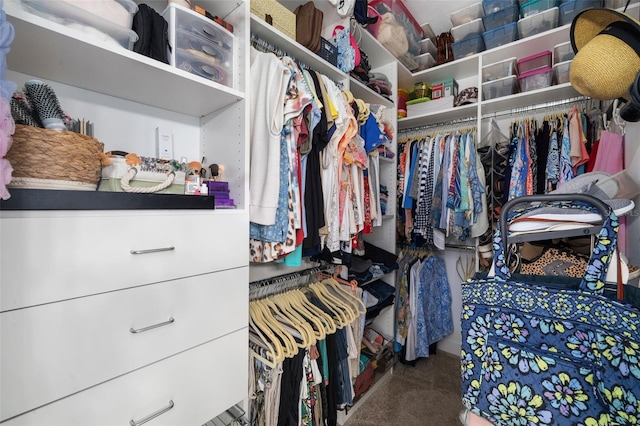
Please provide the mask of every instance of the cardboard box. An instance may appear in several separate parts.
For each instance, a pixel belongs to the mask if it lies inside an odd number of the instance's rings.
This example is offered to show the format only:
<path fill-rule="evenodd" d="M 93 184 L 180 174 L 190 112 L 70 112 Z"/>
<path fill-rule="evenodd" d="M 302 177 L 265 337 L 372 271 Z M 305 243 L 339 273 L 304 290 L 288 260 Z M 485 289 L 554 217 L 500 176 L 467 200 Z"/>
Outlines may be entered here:
<path fill-rule="evenodd" d="M 458 95 L 458 84 L 455 79 L 451 78 L 446 80 L 445 80 L 434 83 L 431 88 L 431 96 L 432 100 L 439 99 L 445 97 L 454 96 L 454 97 Z"/>

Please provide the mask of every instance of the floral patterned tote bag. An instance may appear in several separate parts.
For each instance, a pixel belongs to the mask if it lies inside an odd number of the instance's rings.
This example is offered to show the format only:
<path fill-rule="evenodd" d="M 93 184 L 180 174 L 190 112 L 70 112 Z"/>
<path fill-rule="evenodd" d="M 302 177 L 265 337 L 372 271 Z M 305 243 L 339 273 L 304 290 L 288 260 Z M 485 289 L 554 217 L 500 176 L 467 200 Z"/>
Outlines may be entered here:
<path fill-rule="evenodd" d="M 581 195 L 577 201 L 561 203 L 562 207 L 587 209 L 605 216 L 584 275 L 575 289 L 565 286 L 554 286 L 553 277 L 545 277 L 546 283 L 539 280 L 535 283 L 525 282 L 511 276 L 505 256 L 505 239 L 498 228 L 494 238 L 495 277 L 470 280 L 462 284 L 462 338 L 461 363 L 463 404 L 474 413 L 500 426 L 534 426 L 538 425 L 573 426 L 635 425 L 640 423 L 640 315 L 636 307 L 602 296 L 607 268 L 616 245 L 618 218 L 604 203 L 587 195 Z M 506 215 L 514 204 L 510 201 L 503 208 L 500 229 L 506 229 Z M 520 197 L 538 202 L 545 201 L 543 196 Z M 525 209 L 512 212 L 514 217 L 520 216 Z M 592 201 L 591 206 L 580 201 Z"/>

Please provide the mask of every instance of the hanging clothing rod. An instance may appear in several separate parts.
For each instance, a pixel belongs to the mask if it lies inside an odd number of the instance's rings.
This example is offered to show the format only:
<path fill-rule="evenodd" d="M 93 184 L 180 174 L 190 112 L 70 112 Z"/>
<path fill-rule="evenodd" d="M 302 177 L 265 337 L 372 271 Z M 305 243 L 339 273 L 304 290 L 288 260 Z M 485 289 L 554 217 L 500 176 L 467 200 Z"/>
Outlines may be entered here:
<path fill-rule="evenodd" d="M 277 276 L 249 283 L 249 299 L 253 300 L 269 296 L 270 295 L 280 293 L 295 288 L 300 287 L 310 282 L 312 278 L 321 272 L 329 271 L 333 272 L 335 265 L 328 264 Z"/>
<path fill-rule="evenodd" d="M 267 53 L 272 53 L 279 57 L 288 57 L 294 60 L 297 65 L 301 68 L 305 69 L 309 71 L 317 72 L 317 71 L 305 63 L 301 61 L 294 56 L 277 46 L 276 46 L 269 42 L 252 33 L 250 39 L 252 46 L 258 50 Z M 344 87 L 341 82 L 337 82 L 332 79 L 332 80 L 341 91 Z"/>
<path fill-rule="evenodd" d="M 547 103 L 530 106 L 526 106 L 509 110 L 486 115 L 482 117 L 483 120 L 488 119 L 509 116 L 527 114 L 535 111 L 544 110 L 550 110 L 555 109 L 573 104 L 585 102 L 585 106 L 588 101 L 598 102 L 586 96 L 578 96 L 576 97 L 568 98 L 563 100 L 547 102 Z"/>
<path fill-rule="evenodd" d="M 477 129 L 475 123 L 477 119 L 476 117 L 468 117 L 468 118 L 452 120 L 444 122 L 435 123 L 427 125 L 419 126 L 402 130 L 398 132 L 398 142 L 405 142 L 409 139 L 425 136 L 434 133 L 444 130 L 456 130 L 462 127 L 469 127 L 473 130 Z M 474 123 L 474 126 L 469 126 L 469 123 Z"/>

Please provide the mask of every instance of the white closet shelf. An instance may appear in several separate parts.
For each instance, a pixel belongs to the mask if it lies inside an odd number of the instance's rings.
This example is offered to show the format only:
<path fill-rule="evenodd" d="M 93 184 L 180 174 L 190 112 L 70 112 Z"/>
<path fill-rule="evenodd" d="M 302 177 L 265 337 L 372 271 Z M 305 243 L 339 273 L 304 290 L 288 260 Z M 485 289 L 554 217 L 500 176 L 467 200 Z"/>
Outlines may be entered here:
<path fill-rule="evenodd" d="M 268 24 L 264 21 L 252 14 L 251 15 L 251 33 L 257 36 L 261 39 L 277 47 L 297 60 L 302 62 L 316 71 L 337 82 L 343 82 L 348 78 L 346 74 L 305 47 L 289 37 L 276 28 Z"/>
<path fill-rule="evenodd" d="M 193 116 L 201 117 L 244 99 L 244 93 L 184 71 L 118 46 L 106 45 L 83 36 L 78 31 L 34 15 L 7 3 L 5 9 L 8 20 L 14 27 L 16 35 L 7 58 L 10 69 L 22 73 L 163 109 Z"/>
<path fill-rule="evenodd" d="M 399 88 L 411 88 L 415 83 L 422 82 L 432 83 L 453 77 L 459 80 L 465 78 L 477 76 L 479 72 L 479 54 L 466 57 L 447 63 L 435 66 L 412 74 L 402 63 L 398 61 L 398 80 Z"/>
<path fill-rule="evenodd" d="M 569 82 L 563 84 L 550 86 L 545 88 L 527 92 L 518 93 L 485 101 L 482 101 L 481 105 L 483 118 L 486 118 L 488 114 L 511 110 L 514 112 L 519 108 L 525 109 L 530 106 L 548 103 L 582 96 Z"/>
<path fill-rule="evenodd" d="M 368 103 L 372 104 L 376 104 L 383 105 L 390 108 L 394 108 L 395 104 L 390 100 L 379 94 L 371 89 L 360 81 L 350 76 L 350 90 L 355 98 L 359 98 Z"/>

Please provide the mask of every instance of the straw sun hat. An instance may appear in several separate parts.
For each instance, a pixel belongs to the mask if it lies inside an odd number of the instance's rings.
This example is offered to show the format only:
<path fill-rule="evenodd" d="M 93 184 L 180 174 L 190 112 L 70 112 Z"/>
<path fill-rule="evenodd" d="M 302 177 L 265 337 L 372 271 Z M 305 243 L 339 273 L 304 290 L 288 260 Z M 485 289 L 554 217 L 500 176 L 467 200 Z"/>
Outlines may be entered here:
<path fill-rule="evenodd" d="M 603 8 L 585 9 L 577 15 L 572 22 L 570 32 L 572 46 L 576 54 L 570 69 L 570 80 L 572 85 L 582 94 L 598 100 L 608 100 L 622 97 L 627 98 L 627 93 L 637 74 L 640 70 L 640 21 L 615 10 Z"/>

